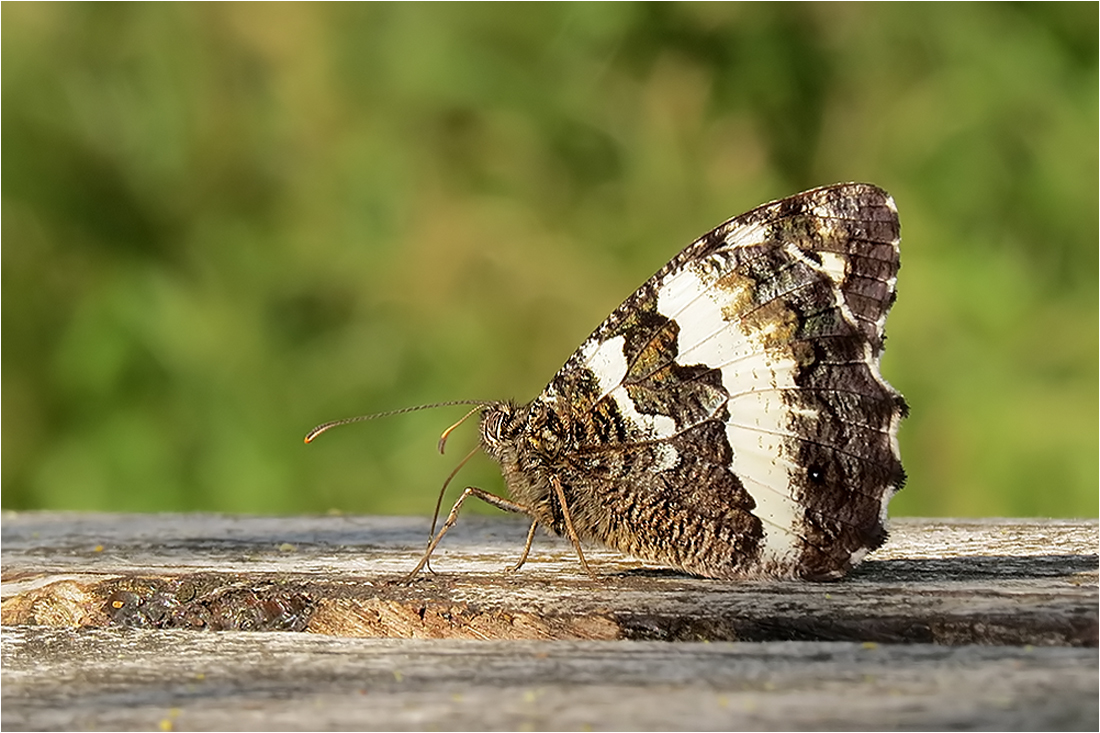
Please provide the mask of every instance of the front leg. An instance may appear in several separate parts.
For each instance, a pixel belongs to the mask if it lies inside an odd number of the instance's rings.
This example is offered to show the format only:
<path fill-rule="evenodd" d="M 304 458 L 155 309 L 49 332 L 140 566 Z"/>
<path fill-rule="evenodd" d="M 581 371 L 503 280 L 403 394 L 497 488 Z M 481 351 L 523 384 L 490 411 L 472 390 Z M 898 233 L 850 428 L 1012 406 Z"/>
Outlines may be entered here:
<path fill-rule="evenodd" d="M 400 581 L 406 583 L 411 581 L 427 564 L 432 554 L 445 534 L 456 523 L 459 511 L 468 497 L 473 496 L 489 504 L 505 511 L 531 516 L 530 510 L 526 507 L 488 492 L 478 487 L 468 486 L 464 490 L 450 511 L 447 518 L 439 532 L 432 538 L 423 556 L 414 569 Z M 527 547 L 530 547 L 531 532 L 529 536 Z M 526 551 L 524 557 L 526 560 Z"/>

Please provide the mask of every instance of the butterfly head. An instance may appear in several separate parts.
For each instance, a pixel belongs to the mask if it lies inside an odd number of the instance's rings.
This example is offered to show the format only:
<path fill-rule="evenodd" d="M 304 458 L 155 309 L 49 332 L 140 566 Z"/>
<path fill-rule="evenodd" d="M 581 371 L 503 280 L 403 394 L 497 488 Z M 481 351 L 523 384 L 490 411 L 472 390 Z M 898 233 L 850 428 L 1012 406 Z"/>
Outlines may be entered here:
<path fill-rule="evenodd" d="M 523 422 L 520 407 L 511 402 L 493 402 L 483 409 L 480 420 L 480 433 L 482 447 L 493 458 L 500 461 L 504 452 L 508 446 L 514 444 L 517 436 L 522 430 Z"/>

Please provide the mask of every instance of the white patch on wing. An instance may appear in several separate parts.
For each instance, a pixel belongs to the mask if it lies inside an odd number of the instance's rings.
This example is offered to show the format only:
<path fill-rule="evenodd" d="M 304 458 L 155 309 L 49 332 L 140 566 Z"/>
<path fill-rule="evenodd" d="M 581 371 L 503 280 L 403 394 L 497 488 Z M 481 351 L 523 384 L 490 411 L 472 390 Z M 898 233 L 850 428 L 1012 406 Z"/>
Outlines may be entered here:
<path fill-rule="evenodd" d="M 821 267 L 830 278 L 838 285 L 843 285 L 847 277 L 847 268 L 848 262 L 846 257 L 837 253 L 825 251 L 819 251 L 818 254 L 822 262 Z"/>
<path fill-rule="evenodd" d="M 738 322 L 725 320 L 720 300 L 735 303 L 742 295 L 727 288 L 712 288 L 690 266 L 668 276 L 658 289 L 658 312 L 677 321 L 679 327 L 677 363 L 685 365 L 701 363 L 721 370 L 725 389 L 731 395 L 728 404 L 731 417 L 726 426 L 726 434 L 733 452 L 731 471 L 739 477 L 756 504 L 753 514 L 764 524 L 764 537 L 761 563 L 783 565 L 796 561 L 801 550 L 801 531 L 805 510 L 792 498 L 789 471 L 797 463 L 784 454 L 784 436 L 788 434 L 789 411 L 776 389 L 796 389 L 793 374 L 796 364 L 790 359 L 777 359 L 766 352 L 759 334 L 746 333 Z"/>
<path fill-rule="evenodd" d="M 620 387 L 610 392 L 609 397 L 614 400 L 623 416 L 628 418 L 642 429 L 645 439 L 653 440 L 673 437 L 677 431 L 674 419 L 668 415 L 658 414 L 644 414 L 637 411 L 633 401 L 624 387 Z"/>
<path fill-rule="evenodd" d="M 900 411 L 895 410 L 892 416 L 888 431 L 892 453 L 897 460 L 901 462 L 900 449 L 898 441 L 898 432 L 902 415 Z M 885 488 L 882 496 L 879 515 L 881 524 L 884 528 L 888 526 L 888 506 L 891 499 L 898 489 L 897 484 L 890 484 Z M 892 391 L 894 390 L 881 376 L 878 369 L 878 360 L 873 363 L 872 373 L 879 381 Z"/>
<path fill-rule="evenodd" d="M 653 470 L 657 472 L 673 469 L 679 464 L 679 454 L 675 447 L 669 443 L 656 443 L 654 446 L 657 452 L 657 460 L 653 466 Z"/>
<path fill-rule="evenodd" d="M 729 247 L 740 247 L 749 246 L 762 243 L 765 239 L 767 232 L 767 228 L 759 223 L 748 225 L 732 226 L 725 236 L 725 241 Z"/>
<path fill-rule="evenodd" d="M 621 384 L 627 372 L 628 366 L 623 349 L 625 342 L 625 336 L 620 335 L 600 342 L 594 339 L 582 346 L 581 352 L 583 365 L 590 369 L 597 379 L 601 392 L 601 397 L 606 395 Z"/>
<path fill-rule="evenodd" d="M 853 568 L 862 562 L 865 556 L 870 552 L 869 548 L 864 546 L 856 549 L 849 557 L 849 567 Z M 884 522 L 883 526 L 886 526 Z"/>
<path fill-rule="evenodd" d="M 898 213 L 897 207 L 893 197 L 887 193 L 885 200 L 885 205 L 896 217 Z"/>

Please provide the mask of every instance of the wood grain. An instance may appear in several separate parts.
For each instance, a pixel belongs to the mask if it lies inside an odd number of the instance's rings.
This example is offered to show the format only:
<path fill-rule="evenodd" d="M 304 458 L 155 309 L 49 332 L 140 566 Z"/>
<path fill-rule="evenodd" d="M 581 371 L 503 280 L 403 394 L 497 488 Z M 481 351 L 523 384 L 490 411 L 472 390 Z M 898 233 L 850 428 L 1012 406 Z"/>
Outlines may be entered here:
<path fill-rule="evenodd" d="M 583 574 L 566 542 L 539 537 L 531 562 L 517 573 L 502 572 L 522 548 L 525 525 L 510 521 L 465 516 L 432 563 L 438 572 L 406 586 L 392 582 L 415 564 L 427 530 L 424 519 L 381 517 L 235 517 L 204 515 L 4 514 L 3 518 L 0 660 L 3 729 L 235 730 L 604 729 L 1097 729 L 1097 525 L 1096 521 L 908 520 L 897 522 L 891 541 L 848 579 L 834 583 L 727 583 L 696 578 L 652 567 L 609 552 L 591 551 L 596 581 Z"/>
<path fill-rule="evenodd" d="M 4 628 L 2 663 L 3 730 L 99 729 L 112 730 L 426 730 L 629 730 L 888 729 L 1097 730 L 1097 669 L 1096 650 L 1068 647 L 880 645 L 845 642 L 681 643 L 622 641 L 492 641 L 357 639 L 308 634 L 237 632 L 197 633 L 177 630 L 93 629 L 18 626 Z"/>

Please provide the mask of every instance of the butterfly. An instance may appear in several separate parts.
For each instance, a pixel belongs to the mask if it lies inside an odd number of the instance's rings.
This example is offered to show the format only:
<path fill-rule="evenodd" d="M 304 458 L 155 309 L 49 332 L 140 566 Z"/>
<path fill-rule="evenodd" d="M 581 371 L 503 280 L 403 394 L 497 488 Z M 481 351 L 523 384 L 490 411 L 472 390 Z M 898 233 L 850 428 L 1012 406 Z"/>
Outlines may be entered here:
<path fill-rule="evenodd" d="M 814 189 L 761 206 L 725 222 L 686 247 L 631 295 L 586 339 L 536 398 L 525 404 L 505 401 L 480 403 L 480 447 L 500 465 L 509 498 L 473 486 L 465 489 L 410 577 L 422 569 L 470 496 L 532 520 L 518 568 L 528 556 L 538 525 L 570 540 L 585 571 L 584 543 L 594 543 L 695 575 L 723 579 L 760 578 L 837 579 L 885 541 L 888 502 L 905 481 L 897 439 L 899 423 L 909 412 L 905 400 L 879 373 L 886 317 L 896 297 L 900 233 L 897 208 L 886 191 L 866 183 L 845 183 Z"/>

